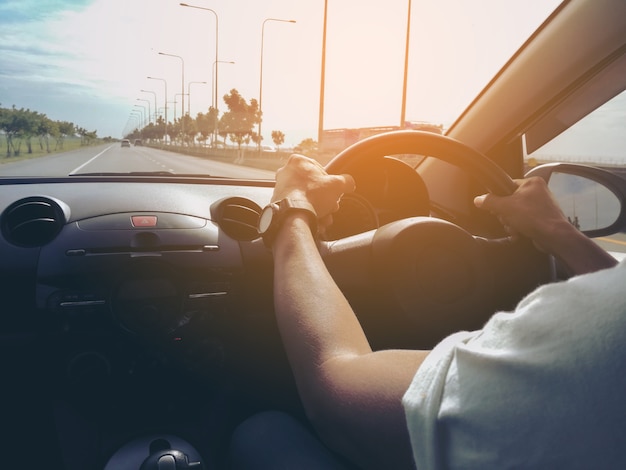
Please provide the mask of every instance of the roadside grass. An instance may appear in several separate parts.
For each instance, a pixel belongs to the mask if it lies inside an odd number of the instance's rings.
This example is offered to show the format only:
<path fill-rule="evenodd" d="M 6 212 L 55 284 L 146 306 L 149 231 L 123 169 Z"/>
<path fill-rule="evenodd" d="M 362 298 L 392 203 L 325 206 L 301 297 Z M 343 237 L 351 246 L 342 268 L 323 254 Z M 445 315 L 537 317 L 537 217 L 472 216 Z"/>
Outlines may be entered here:
<path fill-rule="evenodd" d="M 32 146 L 32 153 L 28 153 L 28 149 L 25 143 L 22 142 L 19 155 L 15 156 L 7 157 L 7 144 L 6 137 L 2 136 L 0 139 L 0 164 L 8 163 L 31 159 L 38 158 L 74 150 L 81 147 L 81 138 L 68 138 L 64 139 L 62 148 L 56 148 L 56 143 L 52 138 L 49 143 L 50 152 L 46 151 L 45 143 L 42 149 L 38 140 L 33 139 Z M 93 143 L 101 143 L 99 141 Z"/>

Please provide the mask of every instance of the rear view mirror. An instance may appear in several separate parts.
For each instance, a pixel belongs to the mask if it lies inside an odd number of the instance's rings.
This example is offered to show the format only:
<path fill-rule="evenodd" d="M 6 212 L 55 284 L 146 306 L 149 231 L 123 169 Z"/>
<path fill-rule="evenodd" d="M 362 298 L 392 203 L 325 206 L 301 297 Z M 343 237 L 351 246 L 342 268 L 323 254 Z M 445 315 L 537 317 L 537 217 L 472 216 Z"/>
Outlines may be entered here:
<path fill-rule="evenodd" d="M 545 180 L 564 213 L 573 225 L 590 237 L 606 236 L 624 230 L 626 226 L 626 180 L 606 170 L 582 165 L 557 163 L 538 166 L 527 173 L 526 177 L 539 176 Z"/>

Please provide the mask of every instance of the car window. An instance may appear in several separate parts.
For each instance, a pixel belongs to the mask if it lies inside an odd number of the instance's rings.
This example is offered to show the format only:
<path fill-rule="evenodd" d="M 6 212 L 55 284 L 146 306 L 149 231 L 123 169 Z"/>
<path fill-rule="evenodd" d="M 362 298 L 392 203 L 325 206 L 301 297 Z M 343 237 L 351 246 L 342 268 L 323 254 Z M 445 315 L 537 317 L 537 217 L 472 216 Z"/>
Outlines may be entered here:
<path fill-rule="evenodd" d="M 626 91 L 623 91 L 539 148 L 526 156 L 526 162 L 529 168 L 543 163 L 560 162 L 586 164 L 600 167 L 608 170 L 626 179 Z M 596 241 L 608 250 L 626 252 L 626 234 L 619 233 L 609 237 L 601 237 Z M 610 200 L 596 193 L 595 202 L 599 208 L 599 212 L 593 216 L 602 221 L 609 212 L 616 210 Z M 575 201 L 568 201 L 567 206 L 567 211 L 573 223 L 578 223 Z"/>

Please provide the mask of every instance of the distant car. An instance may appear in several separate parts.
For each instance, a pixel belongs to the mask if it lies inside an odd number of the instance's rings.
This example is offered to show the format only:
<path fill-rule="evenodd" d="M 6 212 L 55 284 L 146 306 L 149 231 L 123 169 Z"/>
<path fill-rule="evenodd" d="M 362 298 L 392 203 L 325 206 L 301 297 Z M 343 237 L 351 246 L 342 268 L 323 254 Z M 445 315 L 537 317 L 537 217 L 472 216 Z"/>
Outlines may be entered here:
<path fill-rule="evenodd" d="M 121 142 L 121 147 L 131 147 L 131 145 L 130 140 L 126 139 L 123 139 Z"/>
<path fill-rule="evenodd" d="M 142 140 L 140 139 L 135 139 L 134 141 L 134 145 L 137 146 L 142 146 L 143 144 L 142 145 Z"/>
<path fill-rule="evenodd" d="M 262 147 L 262 151 L 264 152 L 268 152 L 275 153 L 277 152 L 277 149 L 278 148 L 267 145 L 263 145 Z"/>

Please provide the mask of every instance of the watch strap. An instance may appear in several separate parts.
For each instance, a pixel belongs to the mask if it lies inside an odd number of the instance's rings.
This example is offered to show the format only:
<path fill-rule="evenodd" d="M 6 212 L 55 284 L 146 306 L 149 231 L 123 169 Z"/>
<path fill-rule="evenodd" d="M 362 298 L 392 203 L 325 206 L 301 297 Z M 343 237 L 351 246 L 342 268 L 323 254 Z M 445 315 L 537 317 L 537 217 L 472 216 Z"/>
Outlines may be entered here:
<path fill-rule="evenodd" d="M 270 229 L 265 232 L 262 237 L 266 246 L 271 247 L 275 238 L 287 215 L 292 212 L 299 211 L 307 213 L 308 223 L 314 236 L 317 234 L 317 215 L 315 209 L 308 201 L 286 198 L 284 198 L 274 203 L 278 208 L 275 214 L 275 218 L 272 220 Z"/>

